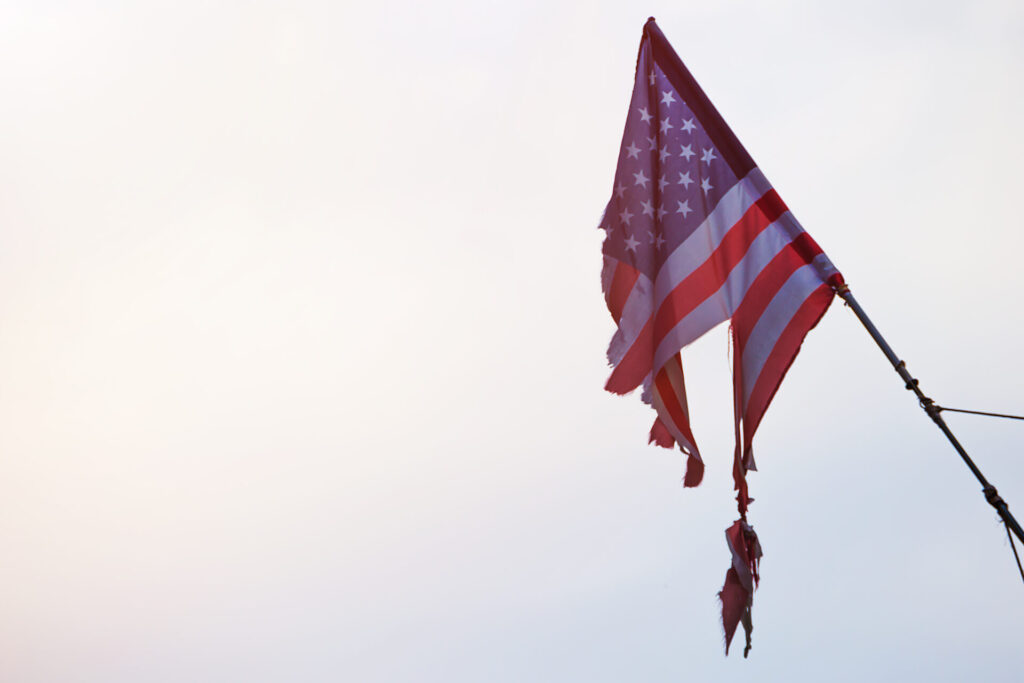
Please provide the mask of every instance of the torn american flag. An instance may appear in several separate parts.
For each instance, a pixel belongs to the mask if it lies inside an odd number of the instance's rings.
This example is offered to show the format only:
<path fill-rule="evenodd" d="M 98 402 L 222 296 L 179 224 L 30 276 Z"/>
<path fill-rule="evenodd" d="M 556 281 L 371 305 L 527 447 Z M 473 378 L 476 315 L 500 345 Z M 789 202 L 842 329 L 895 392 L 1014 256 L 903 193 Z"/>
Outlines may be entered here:
<path fill-rule="evenodd" d="M 642 399 L 657 410 L 649 441 L 670 448 L 677 444 L 688 457 L 684 485 L 695 486 L 702 480 L 704 465 L 690 428 L 680 350 L 720 323 L 729 319 L 733 346 L 736 441 L 733 470 L 740 519 L 725 532 L 733 561 L 720 594 L 727 652 L 738 623 L 744 623 L 749 651 L 751 603 L 762 549 L 747 519 L 748 497 L 746 473 L 755 468 L 751 447 L 755 431 L 805 336 L 826 311 L 842 278 L 812 238 L 804 231 L 689 73 L 652 18 L 644 26 L 634 85 L 612 193 L 601 226 L 606 231 L 602 284 L 608 306 L 617 327 L 607 354 L 613 370 L 605 389 L 621 395 L 643 386 Z"/>

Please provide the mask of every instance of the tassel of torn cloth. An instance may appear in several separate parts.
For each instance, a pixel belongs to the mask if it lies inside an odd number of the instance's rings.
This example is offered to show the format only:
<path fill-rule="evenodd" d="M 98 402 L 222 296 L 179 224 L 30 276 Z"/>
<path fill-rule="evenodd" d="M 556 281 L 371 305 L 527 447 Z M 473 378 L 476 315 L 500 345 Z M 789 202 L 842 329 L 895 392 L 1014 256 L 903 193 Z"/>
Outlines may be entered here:
<path fill-rule="evenodd" d="M 744 654 L 745 659 L 750 651 L 752 626 L 751 612 L 753 593 L 759 581 L 759 562 L 762 555 L 761 547 L 755 531 L 744 519 L 740 519 L 727 529 L 725 533 L 732 557 L 732 565 L 727 572 L 723 588 L 719 595 L 722 606 L 722 620 L 725 637 L 725 647 L 727 655 L 738 624 L 743 623 L 746 639 Z"/>
<path fill-rule="evenodd" d="M 696 487 L 701 483 L 704 473 L 704 465 L 698 453 L 691 451 L 679 443 L 680 450 L 687 455 L 687 464 L 684 479 L 684 487 Z M 677 445 L 675 439 L 660 418 L 656 418 L 650 432 L 649 442 L 664 448 L 672 448 Z"/>

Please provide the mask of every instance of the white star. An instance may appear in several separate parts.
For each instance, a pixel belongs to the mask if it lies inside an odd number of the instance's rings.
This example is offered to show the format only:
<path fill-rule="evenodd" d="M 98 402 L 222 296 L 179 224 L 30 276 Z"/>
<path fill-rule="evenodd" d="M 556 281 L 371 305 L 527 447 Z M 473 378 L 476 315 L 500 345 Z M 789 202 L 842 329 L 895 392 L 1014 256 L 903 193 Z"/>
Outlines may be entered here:
<path fill-rule="evenodd" d="M 637 147 L 631 142 L 630 146 L 627 148 L 628 158 L 638 158 L 638 155 L 641 150 Z"/>
<path fill-rule="evenodd" d="M 688 162 L 692 156 L 696 155 L 695 154 L 692 149 L 692 145 L 686 145 L 682 146 L 680 156 L 684 157 L 686 160 Z"/>
<path fill-rule="evenodd" d="M 684 219 L 692 210 L 688 205 L 688 200 L 686 200 L 681 202 L 677 202 L 678 206 L 676 213 L 681 213 Z"/>
<path fill-rule="evenodd" d="M 652 71 L 649 75 L 649 85 L 654 85 L 655 83 L 656 76 L 654 72 Z"/>
<path fill-rule="evenodd" d="M 704 153 L 701 160 L 709 164 L 713 160 L 717 158 L 714 153 L 713 148 L 707 148 L 709 149 L 704 149 Z"/>
<path fill-rule="evenodd" d="M 662 120 L 660 126 L 662 134 L 667 134 L 670 129 L 675 128 L 670 124 L 668 116 Z"/>
<path fill-rule="evenodd" d="M 709 192 L 714 187 L 710 183 L 709 179 L 706 178 L 701 181 L 701 186 L 705 193 Z"/>
<path fill-rule="evenodd" d="M 691 132 L 695 127 L 694 123 L 692 118 L 684 121 L 682 126 L 682 130 L 686 132 Z"/>
<path fill-rule="evenodd" d="M 626 208 L 620 214 L 620 219 L 623 223 L 628 225 L 631 219 L 634 215 Z"/>
<path fill-rule="evenodd" d="M 635 254 L 640 243 L 640 242 L 636 240 L 631 236 L 629 236 L 626 241 L 626 246 L 627 250 L 633 250 Z"/>
<path fill-rule="evenodd" d="M 656 137 L 646 137 L 647 141 L 649 145 L 649 151 L 657 149 L 657 141 Z"/>
<path fill-rule="evenodd" d="M 646 108 L 640 108 L 639 111 L 641 115 L 642 119 L 644 123 L 648 123 L 652 120 L 652 116 Z"/>
<path fill-rule="evenodd" d="M 656 249 L 660 249 L 665 242 L 666 241 L 660 234 L 656 234 L 648 230 L 649 239 L 649 243 L 656 245 Z"/>
<path fill-rule="evenodd" d="M 659 183 L 659 192 L 663 192 L 665 187 L 670 183 L 665 179 L 664 175 L 659 177 L 658 185 Z"/>
<path fill-rule="evenodd" d="M 665 215 L 667 215 L 668 211 L 664 209 L 663 203 L 661 206 L 660 204 L 657 210 L 658 216 L 659 217 L 657 217 L 659 221 L 663 219 Z"/>
<path fill-rule="evenodd" d="M 626 190 L 626 186 L 620 184 L 615 188 L 615 192 L 618 198 L 622 198 Z"/>
<path fill-rule="evenodd" d="M 664 163 L 666 159 L 670 155 L 667 145 L 659 151 L 660 162 Z"/>
<path fill-rule="evenodd" d="M 654 210 L 653 203 L 649 200 L 642 202 L 643 210 L 643 214 L 653 216 Z"/>
<path fill-rule="evenodd" d="M 684 173 L 680 172 L 679 175 L 679 179 L 676 184 L 682 184 L 686 189 L 693 181 L 690 176 L 689 172 Z"/>
<path fill-rule="evenodd" d="M 639 173 L 634 173 L 635 183 L 636 185 L 640 185 L 646 188 L 646 184 L 650 179 L 645 176 L 642 169 Z"/>
<path fill-rule="evenodd" d="M 668 106 L 676 101 L 671 91 L 663 91 L 662 100 L 660 101 Z"/>

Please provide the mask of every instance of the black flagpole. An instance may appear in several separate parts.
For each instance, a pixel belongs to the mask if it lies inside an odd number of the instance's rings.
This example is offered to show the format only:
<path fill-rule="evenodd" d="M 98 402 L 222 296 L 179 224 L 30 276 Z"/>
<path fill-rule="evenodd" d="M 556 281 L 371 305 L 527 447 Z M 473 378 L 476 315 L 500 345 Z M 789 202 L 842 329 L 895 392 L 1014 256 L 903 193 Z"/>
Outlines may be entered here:
<path fill-rule="evenodd" d="M 1009 510 L 1007 504 L 999 495 L 996 489 L 984 476 L 954 435 L 940 414 L 942 408 L 935 405 L 933 400 L 925 395 L 918 386 L 918 380 L 911 376 L 904 361 L 900 360 L 865 313 L 850 291 L 848 286 L 844 284 L 835 289 L 837 293 L 853 311 L 897 372 L 906 384 L 906 389 L 913 391 L 916 395 L 922 408 L 945 435 L 968 467 L 982 485 L 982 491 L 988 503 L 994 507 L 1006 525 L 1020 540 L 1024 543 L 1024 531 Z"/>

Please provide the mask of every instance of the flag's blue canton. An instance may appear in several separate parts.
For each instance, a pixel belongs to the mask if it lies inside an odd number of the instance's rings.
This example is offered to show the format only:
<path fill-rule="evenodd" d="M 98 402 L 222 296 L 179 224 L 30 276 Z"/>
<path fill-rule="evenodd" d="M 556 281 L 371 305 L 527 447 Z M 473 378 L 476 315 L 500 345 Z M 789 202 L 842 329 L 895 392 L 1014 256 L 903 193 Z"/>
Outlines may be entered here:
<path fill-rule="evenodd" d="M 601 225 L 606 232 L 603 250 L 607 255 L 630 264 L 653 280 L 664 258 L 698 227 L 722 196 L 738 180 L 712 143 L 703 126 L 654 62 L 645 43 L 639 57 L 639 69 L 644 78 L 637 77 L 624 134 L 613 192 Z"/>

